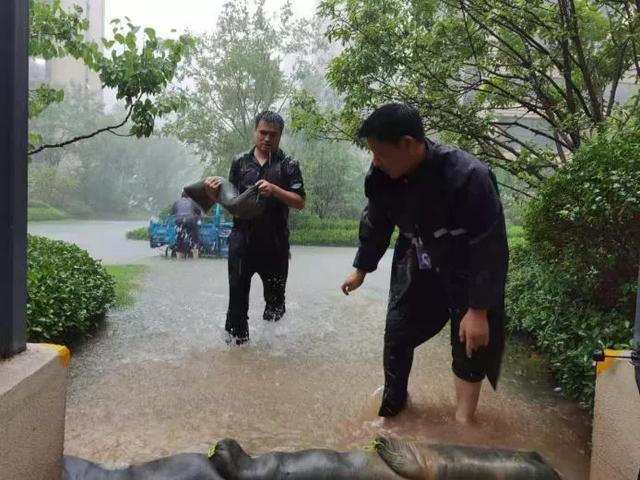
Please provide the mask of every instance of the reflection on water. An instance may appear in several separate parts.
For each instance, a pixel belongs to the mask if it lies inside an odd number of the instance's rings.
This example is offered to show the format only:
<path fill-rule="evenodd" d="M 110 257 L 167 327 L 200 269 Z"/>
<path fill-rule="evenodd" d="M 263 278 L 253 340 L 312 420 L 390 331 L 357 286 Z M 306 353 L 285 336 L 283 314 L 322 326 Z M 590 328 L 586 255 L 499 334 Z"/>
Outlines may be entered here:
<path fill-rule="evenodd" d="M 232 349 L 223 344 L 223 329 L 227 298 L 226 262 L 222 260 L 179 261 L 147 256 L 151 269 L 138 303 L 130 310 L 113 313 L 102 331 L 73 354 L 66 431 L 66 453 L 116 465 L 187 451 L 204 452 L 220 438 L 235 437 L 249 452 L 258 453 L 274 449 L 291 450 L 309 447 L 348 449 L 365 447 L 380 432 L 413 440 L 495 446 L 538 451 L 571 480 L 588 479 L 588 447 L 590 432 L 587 416 L 570 403 L 555 396 L 550 385 L 526 363 L 508 363 L 499 392 L 484 388 L 477 427 L 463 428 L 453 423 L 454 399 L 447 332 L 418 349 L 410 382 L 411 402 L 408 410 L 392 421 L 380 422 L 376 415 L 380 394 L 375 392 L 382 382 L 382 340 L 390 257 L 385 259 L 379 271 L 367 278 L 363 289 L 346 298 L 339 291 L 339 283 L 349 270 L 354 250 L 342 249 L 294 248 L 288 292 L 288 314 L 277 325 L 262 321 L 261 286 L 257 276 L 253 286 L 250 315 L 251 345 Z"/>

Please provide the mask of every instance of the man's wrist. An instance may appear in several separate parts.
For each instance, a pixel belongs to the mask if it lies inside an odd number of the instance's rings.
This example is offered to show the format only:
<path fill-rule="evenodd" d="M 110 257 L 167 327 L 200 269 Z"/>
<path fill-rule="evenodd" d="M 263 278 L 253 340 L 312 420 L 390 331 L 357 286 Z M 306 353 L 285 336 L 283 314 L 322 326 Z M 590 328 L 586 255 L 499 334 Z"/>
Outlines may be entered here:
<path fill-rule="evenodd" d="M 477 319 L 487 320 L 487 309 L 468 308 L 468 313 L 471 314 L 472 318 Z"/>

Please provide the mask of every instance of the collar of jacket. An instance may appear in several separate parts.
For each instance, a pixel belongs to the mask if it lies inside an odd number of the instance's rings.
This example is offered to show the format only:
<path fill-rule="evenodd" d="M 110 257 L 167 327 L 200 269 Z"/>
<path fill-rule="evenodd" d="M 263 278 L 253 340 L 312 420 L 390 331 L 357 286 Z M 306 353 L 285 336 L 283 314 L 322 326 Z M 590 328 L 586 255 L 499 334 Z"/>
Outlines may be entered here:
<path fill-rule="evenodd" d="M 286 155 L 283 150 L 279 148 L 273 155 L 272 153 L 270 160 L 272 164 L 275 161 L 282 161 L 286 156 Z M 256 160 L 257 162 L 257 158 L 255 156 L 255 151 L 256 147 L 254 145 L 245 155 L 246 158 L 252 158 Z"/>
<path fill-rule="evenodd" d="M 406 183 L 412 183 L 427 179 L 431 180 L 438 170 L 441 164 L 441 157 L 437 153 L 437 144 L 426 138 L 425 143 L 426 149 L 425 158 L 415 171 L 402 177 L 400 180 Z"/>

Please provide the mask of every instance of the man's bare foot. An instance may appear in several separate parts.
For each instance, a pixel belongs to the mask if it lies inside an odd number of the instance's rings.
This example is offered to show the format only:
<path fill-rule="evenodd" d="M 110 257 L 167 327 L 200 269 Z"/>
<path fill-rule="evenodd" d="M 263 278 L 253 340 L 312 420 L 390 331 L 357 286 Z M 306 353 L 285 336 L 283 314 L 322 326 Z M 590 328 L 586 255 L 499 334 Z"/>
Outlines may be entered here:
<path fill-rule="evenodd" d="M 474 423 L 474 419 L 478 404 L 481 388 L 481 382 L 474 383 L 464 381 L 458 378 L 455 378 L 456 397 L 457 403 L 455 418 L 458 423 L 464 425 L 470 425 Z"/>
<path fill-rule="evenodd" d="M 458 424 L 467 426 L 476 424 L 476 420 L 474 415 L 470 416 L 464 413 L 460 412 L 456 412 L 455 419 Z"/>

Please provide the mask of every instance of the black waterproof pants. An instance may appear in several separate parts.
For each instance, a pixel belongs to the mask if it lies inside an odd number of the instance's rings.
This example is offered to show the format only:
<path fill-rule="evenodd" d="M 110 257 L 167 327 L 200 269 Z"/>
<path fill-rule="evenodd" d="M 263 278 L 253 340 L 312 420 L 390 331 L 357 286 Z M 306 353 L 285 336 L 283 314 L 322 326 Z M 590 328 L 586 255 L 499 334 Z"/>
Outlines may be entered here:
<path fill-rule="evenodd" d="M 384 341 L 384 363 L 385 385 L 379 415 L 385 417 L 395 416 L 405 407 L 407 399 L 407 387 L 413 361 L 414 349 L 439 333 L 451 319 L 452 370 L 456 377 L 469 382 L 480 382 L 487 376 L 495 388 L 497 384 L 504 347 L 504 309 L 500 306 L 489 310 L 490 342 L 488 347 L 477 350 L 470 359 L 466 356 L 466 345 L 460 341 L 458 334 L 460 323 L 467 311 L 466 307 L 452 305 L 450 287 L 436 270 L 419 270 L 416 251 L 408 239 L 401 237 L 396 244 L 394 255 Z"/>
<path fill-rule="evenodd" d="M 289 262 L 289 252 L 288 247 L 270 249 L 266 250 L 253 248 L 247 241 L 244 231 L 233 229 L 229 241 L 228 275 L 229 279 L 229 303 L 225 328 L 227 332 L 240 341 L 246 340 L 249 336 L 248 319 L 249 296 L 252 276 L 257 272 L 263 283 L 265 306 L 263 318 L 270 321 L 278 321 L 285 314 L 285 294 Z"/>

